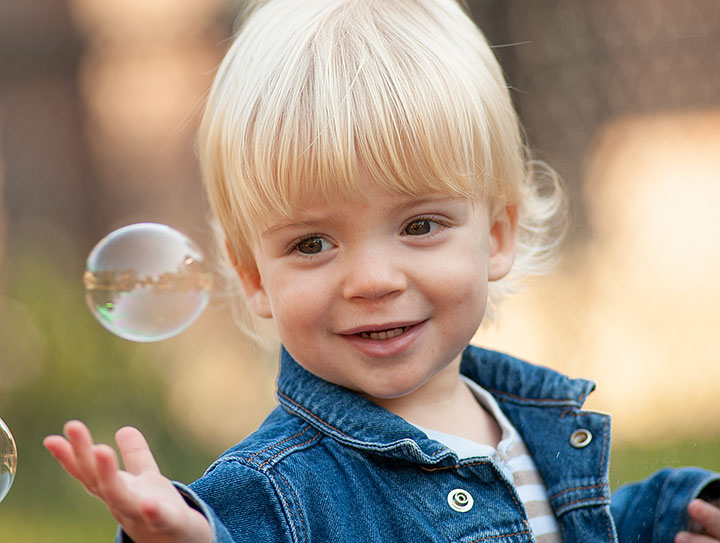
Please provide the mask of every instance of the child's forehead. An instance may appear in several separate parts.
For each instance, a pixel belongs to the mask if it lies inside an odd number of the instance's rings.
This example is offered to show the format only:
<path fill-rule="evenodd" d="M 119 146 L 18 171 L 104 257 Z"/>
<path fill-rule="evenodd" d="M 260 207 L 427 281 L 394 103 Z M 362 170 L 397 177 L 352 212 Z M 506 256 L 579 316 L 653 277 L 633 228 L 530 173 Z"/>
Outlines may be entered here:
<path fill-rule="evenodd" d="M 311 222 L 328 218 L 335 218 L 348 212 L 366 213 L 381 210 L 388 212 L 402 212 L 419 208 L 422 206 L 461 200 L 474 202 L 476 199 L 449 189 L 419 192 L 414 192 L 393 188 L 388 188 L 376 183 L 369 183 L 364 186 L 365 191 L 356 193 L 347 193 L 339 190 L 329 191 L 316 191 L 305 198 L 290 202 L 282 209 L 275 207 L 267 207 L 257 222 L 259 232 L 274 230 L 281 225 L 296 222 Z"/>

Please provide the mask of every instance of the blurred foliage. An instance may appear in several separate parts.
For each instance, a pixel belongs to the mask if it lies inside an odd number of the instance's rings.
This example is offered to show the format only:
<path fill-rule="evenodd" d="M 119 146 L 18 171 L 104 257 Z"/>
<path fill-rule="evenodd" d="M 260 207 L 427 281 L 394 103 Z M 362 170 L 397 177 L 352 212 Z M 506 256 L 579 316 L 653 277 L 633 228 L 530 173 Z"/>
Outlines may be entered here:
<path fill-rule="evenodd" d="M 0 372 L 17 376 L 23 373 L 12 364 L 28 364 L 29 360 L 8 360 L 13 353 L 28 352 L 11 342 L 32 340 L 40 344 L 34 352 L 41 356 L 39 368 L 14 384 L 0 375 L 0 415 L 14 434 L 18 450 L 18 466 L 14 485 L 0 507 L 0 541 L 37 543 L 48 542 L 80 543 L 112 540 L 116 523 L 100 503 L 84 491 L 79 483 L 69 477 L 40 443 L 45 435 L 62 432 L 63 422 L 77 417 L 89 425 L 98 441 L 112 442 L 114 431 L 124 425 L 135 425 L 144 432 L 164 473 L 171 478 L 184 481 L 194 480 L 220 451 L 206 450 L 175 422 L 164 401 L 163 371 L 171 371 L 168 350 L 152 345 L 133 344 L 113 336 L 95 322 L 85 304 L 80 280 L 82 269 L 68 274 L 67 261 L 62 260 L 63 250 L 58 250 L 6 255 L 2 272 L 3 296 L 0 300 L 0 328 L 17 332 L 3 335 L 0 347 Z M 18 327 L 17 314 L 2 310 L 2 303 L 7 308 L 11 302 L 16 307 L 22 307 L 35 331 L 24 335 Z"/>
<path fill-rule="evenodd" d="M 697 466 L 713 471 L 718 471 L 718 459 L 720 459 L 720 435 L 705 435 L 692 439 L 674 439 L 670 437 L 666 440 L 641 443 L 625 443 L 614 446 L 611 457 L 610 474 L 611 488 L 614 490 L 626 483 L 643 479 L 658 470 L 667 467 Z"/>

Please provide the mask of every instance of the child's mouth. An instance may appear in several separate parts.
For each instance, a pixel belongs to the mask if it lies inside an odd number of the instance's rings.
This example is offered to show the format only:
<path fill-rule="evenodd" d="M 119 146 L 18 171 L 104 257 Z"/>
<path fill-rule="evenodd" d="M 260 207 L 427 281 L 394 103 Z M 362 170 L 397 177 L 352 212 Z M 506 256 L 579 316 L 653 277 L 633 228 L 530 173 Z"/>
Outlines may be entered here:
<path fill-rule="evenodd" d="M 396 359 L 414 347 L 423 335 L 423 330 L 429 319 L 420 319 L 411 321 L 387 321 L 383 323 L 361 325 L 354 329 L 348 329 L 342 335 L 350 345 L 364 355 L 377 359 Z"/>
<path fill-rule="evenodd" d="M 384 340 L 393 338 L 399 336 L 410 328 L 409 326 L 385 330 L 377 332 L 362 332 L 356 335 L 362 338 L 366 339 L 377 340 Z"/>

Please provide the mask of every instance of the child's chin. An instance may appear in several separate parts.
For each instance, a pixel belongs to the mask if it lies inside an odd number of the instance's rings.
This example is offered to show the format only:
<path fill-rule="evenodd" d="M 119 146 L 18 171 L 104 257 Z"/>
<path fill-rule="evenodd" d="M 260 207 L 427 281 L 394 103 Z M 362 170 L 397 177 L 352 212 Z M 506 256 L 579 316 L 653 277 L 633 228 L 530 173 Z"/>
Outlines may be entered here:
<path fill-rule="evenodd" d="M 416 391 L 420 386 L 419 384 L 403 383 L 391 383 L 387 382 L 376 387 L 372 387 L 362 393 L 369 399 L 378 403 L 391 402 L 405 397 Z"/>

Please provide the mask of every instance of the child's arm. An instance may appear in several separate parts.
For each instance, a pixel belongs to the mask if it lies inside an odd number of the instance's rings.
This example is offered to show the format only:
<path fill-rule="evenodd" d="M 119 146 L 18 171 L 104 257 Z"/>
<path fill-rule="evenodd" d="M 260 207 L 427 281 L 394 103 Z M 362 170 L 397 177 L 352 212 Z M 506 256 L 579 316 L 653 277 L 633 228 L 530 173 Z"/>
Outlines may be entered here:
<path fill-rule="evenodd" d="M 684 531 L 678 532 L 675 538 L 675 543 L 710 543 L 720 541 L 720 508 L 717 506 L 700 499 L 695 499 L 688 505 L 688 513 L 690 518 L 698 524 L 698 531 L 702 533 L 693 533 Z"/>
<path fill-rule="evenodd" d="M 655 543 L 703 543 L 720 542 L 720 510 L 717 506 L 717 500 L 720 496 L 720 475 L 701 468 L 686 467 L 673 469 L 667 468 L 659 470 L 646 479 L 626 485 L 616 490 L 612 495 L 611 508 L 620 542 L 629 541 L 645 541 Z"/>
<path fill-rule="evenodd" d="M 210 525 L 203 515 L 189 506 L 170 480 L 162 476 L 145 439 L 138 430 L 128 427 L 119 430 L 115 437 L 126 471 L 120 470 L 116 453 L 109 445 L 95 444 L 87 427 L 79 421 L 69 421 L 64 427 L 65 436 L 49 436 L 42 442 L 69 474 L 79 480 L 89 492 L 102 500 L 127 534 L 137 543 L 199 543 L 212 541 Z"/>

